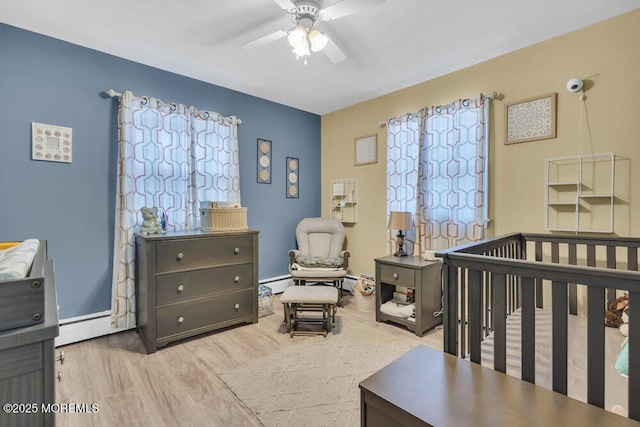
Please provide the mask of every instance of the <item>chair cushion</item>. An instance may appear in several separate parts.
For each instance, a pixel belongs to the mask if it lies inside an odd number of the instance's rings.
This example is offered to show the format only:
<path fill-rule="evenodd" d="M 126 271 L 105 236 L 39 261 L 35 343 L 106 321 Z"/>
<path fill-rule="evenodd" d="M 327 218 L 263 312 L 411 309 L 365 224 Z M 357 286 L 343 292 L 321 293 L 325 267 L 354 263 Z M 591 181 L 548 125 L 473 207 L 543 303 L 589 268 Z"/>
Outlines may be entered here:
<path fill-rule="evenodd" d="M 330 286 L 289 286 L 285 290 L 280 299 L 281 303 L 305 303 L 328 304 L 336 304 L 338 300 L 338 292 L 337 288 Z"/>
<path fill-rule="evenodd" d="M 312 281 L 337 280 L 346 277 L 346 270 L 342 269 L 324 269 L 318 268 L 316 269 L 307 269 L 299 270 L 291 269 L 291 275 L 293 279 L 296 279 Z"/>
<path fill-rule="evenodd" d="M 341 222 L 336 219 L 330 218 L 306 218 L 301 220 L 296 228 L 296 239 L 298 244 L 298 248 L 303 255 L 310 256 L 319 256 L 333 258 L 339 257 L 345 238 L 345 232 L 344 227 Z"/>
<path fill-rule="evenodd" d="M 317 256 L 305 256 L 301 255 L 296 257 L 296 263 L 303 267 L 311 267 L 334 268 L 339 268 L 343 266 L 344 262 L 344 258 L 333 258 Z"/>

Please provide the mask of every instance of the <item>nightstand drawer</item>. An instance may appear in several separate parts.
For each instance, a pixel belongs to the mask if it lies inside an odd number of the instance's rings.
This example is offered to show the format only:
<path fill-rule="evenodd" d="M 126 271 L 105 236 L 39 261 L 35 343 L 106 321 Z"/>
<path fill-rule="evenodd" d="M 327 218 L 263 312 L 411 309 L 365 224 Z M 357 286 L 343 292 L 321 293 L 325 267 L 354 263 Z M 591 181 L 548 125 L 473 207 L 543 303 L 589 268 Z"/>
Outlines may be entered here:
<path fill-rule="evenodd" d="M 226 264 L 251 262 L 253 258 L 253 239 L 249 236 L 240 236 L 236 237 L 223 237 L 216 239 L 188 239 L 157 243 L 157 273 L 177 271 L 183 271 L 188 269 L 203 268 Z"/>
<path fill-rule="evenodd" d="M 231 291 L 253 288 L 253 263 L 247 263 L 214 268 L 162 275 L 157 277 L 156 301 L 158 306 L 187 301 Z"/>
<path fill-rule="evenodd" d="M 382 264 L 380 267 L 381 274 L 380 275 L 380 280 L 385 283 L 411 287 L 415 286 L 414 275 L 415 270 L 414 269 Z"/>
<path fill-rule="evenodd" d="M 188 332 L 195 329 L 217 324 L 221 322 L 228 322 L 243 317 L 251 316 L 253 312 L 253 288 L 242 291 L 229 293 L 218 296 L 157 309 L 157 336 L 158 340 L 174 335 Z"/>

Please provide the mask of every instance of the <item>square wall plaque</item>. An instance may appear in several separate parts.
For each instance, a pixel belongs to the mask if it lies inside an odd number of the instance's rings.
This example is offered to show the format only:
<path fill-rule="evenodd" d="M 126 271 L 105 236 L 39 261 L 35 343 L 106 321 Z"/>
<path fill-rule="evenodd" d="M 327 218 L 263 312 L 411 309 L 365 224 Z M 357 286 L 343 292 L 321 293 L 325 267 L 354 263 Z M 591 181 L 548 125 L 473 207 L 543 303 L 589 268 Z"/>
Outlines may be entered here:
<path fill-rule="evenodd" d="M 72 128 L 32 122 L 32 159 L 37 160 L 57 162 L 72 163 Z"/>

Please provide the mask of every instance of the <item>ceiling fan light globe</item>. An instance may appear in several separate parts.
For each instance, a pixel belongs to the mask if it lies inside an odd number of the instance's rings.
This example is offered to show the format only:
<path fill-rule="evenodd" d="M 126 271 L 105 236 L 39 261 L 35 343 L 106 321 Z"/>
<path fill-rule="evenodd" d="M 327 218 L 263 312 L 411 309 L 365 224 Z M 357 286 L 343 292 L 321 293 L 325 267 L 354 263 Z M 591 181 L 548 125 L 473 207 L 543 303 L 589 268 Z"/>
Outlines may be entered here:
<path fill-rule="evenodd" d="M 321 31 L 314 29 L 309 34 L 309 40 L 311 47 L 312 52 L 318 52 L 322 50 L 326 46 L 328 42 L 328 37 Z"/>
<path fill-rule="evenodd" d="M 289 32 L 288 37 L 288 41 L 291 46 L 295 48 L 299 47 L 299 46 L 303 45 L 306 40 L 307 32 L 305 28 L 300 25 L 293 30 Z"/>
<path fill-rule="evenodd" d="M 310 54 L 309 47 L 308 43 L 304 42 L 297 46 L 293 49 L 293 53 L 298 57 L 309 56 Z"/>

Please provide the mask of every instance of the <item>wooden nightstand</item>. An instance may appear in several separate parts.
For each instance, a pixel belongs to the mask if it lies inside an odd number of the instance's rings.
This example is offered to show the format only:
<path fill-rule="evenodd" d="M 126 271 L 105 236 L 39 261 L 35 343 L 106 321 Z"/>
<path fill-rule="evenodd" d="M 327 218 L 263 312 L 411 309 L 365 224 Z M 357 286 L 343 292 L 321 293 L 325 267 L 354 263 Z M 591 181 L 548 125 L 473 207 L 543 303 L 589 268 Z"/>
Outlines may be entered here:
<path fill-rule="evenodd" d="M 380 322 L 389 321 L 403 325 L 412 331 L 418 336 L 422 336 L 425 331 L 434 327 L 442 322 L 442 315 L 434 316 L 434 312 L 440 312 L 442 305 L 442 298 L 441 275 L 442 264 L 439 260 L 433 261 L 427 261 L 419 257 L 397 257 L 393 255 L 375 259 L 376 295 L 376 321 Z M 416 313 L 415 322 L 402 318 L 389 315 L 381 312 L 380 308 L 382 304 L 392 299 L 397 287 L 404 287 L 414 289 Z"/>

